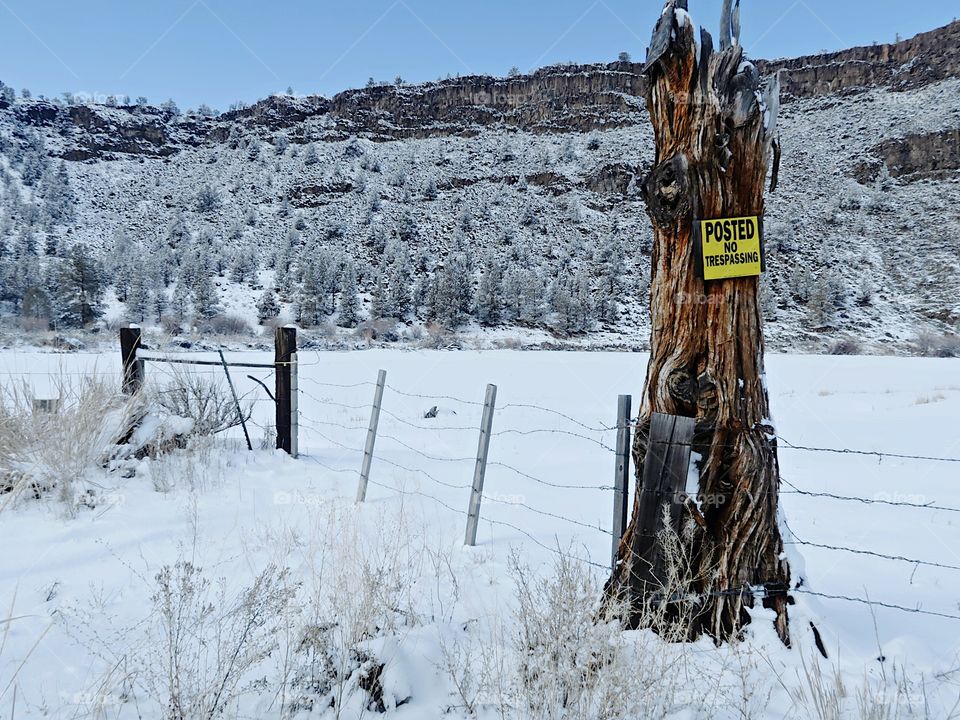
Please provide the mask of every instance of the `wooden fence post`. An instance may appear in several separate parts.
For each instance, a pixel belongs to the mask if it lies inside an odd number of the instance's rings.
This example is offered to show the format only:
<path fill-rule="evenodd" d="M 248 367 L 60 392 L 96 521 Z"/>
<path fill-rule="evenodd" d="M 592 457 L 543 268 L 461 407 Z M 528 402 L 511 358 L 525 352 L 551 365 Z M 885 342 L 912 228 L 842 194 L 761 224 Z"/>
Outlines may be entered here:
<path fill-rule="evenodd" d="M 356 501 L 360 503 L 365 501 L 366 494 L 375 445 L 380 413 L 386 378 L 386 371 L 380 370 L 378 374 L 378 378 L 374 398 L 363 457 L 361 474 Z"/>
<path fill-rule="evenodd" d="M 488 453 L 495 407 L 497 389 L 495 385 L 489 384 L 487 388 L 481 424 L 474 478 L 469 506 L 465 540 L 465 545 L 472 546 L 476 545 L 476 540 Z"/>
<path fill-rule="evenodd" d="M 122 393 L 129 395 L 133 395 L 141 389 L 144 381 L 144 362 L 136 356 L 141 346 L 141 331 L 139 327 L 120 328 L 120 339 L 122 363 Z"/>
<path fill-rule="evenodd" d="M 659 535 L 664 526 L 664 504 L 669 506 L 669 518 L 672 531 L 680 532 L 682 496 L 685 489 L 695 425 L 695 419 L 659 413 L 654 413 L 651 418 L 642 478 L 638 532 L 633 548 L 636 559 L 636 573 L 644 588 L 644 593 L 663 591 L 666 578 L 666 568 Z"/>
<path fill-rule="evenodd" d="M 617 422 L 616 452 L 614 486 L 612 555 L 611 559 L 612 567 L 616 567 L 620 543 L 627 526 L 628 516 L 628 510 L 630 459 L 630 426 L 632 397 L 628 395 L 620 395 L 618 399 Z"/>
<path fill-rule="evenodd" d="M 294 407 L 292 395 L 293 387 L 292 374 L 292 365 L 297 349 L 296 328 L 290 327 L 278 327 L 275 333 L 275 362 L 276 390 L 275 395 L 276 415 L 277 447 L 292 455 L 294 451 L 292 429 L 292 411 Z"/>
<path fill-rule="evenodd" d="M 35 414 L 58 414 L 61 402 L 61 398 L 46 399 L 34 398 L 32 401 L 32 409 Z"/>

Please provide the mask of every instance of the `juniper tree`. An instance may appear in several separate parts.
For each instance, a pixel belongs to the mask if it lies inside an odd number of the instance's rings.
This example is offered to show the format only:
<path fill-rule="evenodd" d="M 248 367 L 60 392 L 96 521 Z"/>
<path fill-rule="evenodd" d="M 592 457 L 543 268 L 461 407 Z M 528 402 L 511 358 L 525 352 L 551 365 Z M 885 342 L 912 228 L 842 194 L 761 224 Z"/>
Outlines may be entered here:
<path fill-rule="evenodd" d="M 764 84 L 755 65 L 746 58 L 740 40 L 740 4 L 723 0 L 719 43 L 691 22 L 686 0 L 668 0 L 658 18 L 644 68 L 646 96 L 656 147 L 655 162 L 641 189 L 653 229 L 650 352 L 633 449 L 638 478 L 642 478 L 650 460 L 663 454 L 649 445 L 654 413 L 695 419 L 698 462 L 693 466 L 697 495 L 716 499 L 710 505 L 683 504 L 675 516 L 647 516 L 640 492 L 636 494 L 632 518 L 619 544 L 614 570 L 604 589 L 608 607 L 626 608 L 631 627 L 648 626 L 651 602 L 663 606 L 664 581 L 667 595 L 696 598 L 687 608 L 668 615 L 657 613 L 657 631 L 695 639 L 706 633 L 717 642 L 739 638 L 745 623 L 766 615 L 747 611 L 757 604 L 752 588 L 765 587 L 764 604 L 782 641 L 789 645 L 787 611 L 791 581 L 778 521 L 779 470 L 776 440 L 764 378 L 763 337 L 757 277 L 743 277 L 708 283 L 695 271 L 694 228 L 698 219 L 763 216 L 767 176 L 775 188 L 778 175 L 777 113 L 780 88 L 776 73 Z M 683 559 L 684 573 L 676 582 L 657 570 L 666 554 Z M 648 540 L 658 535 L 666 521 L 680 547 L 664 548 Z M 678 303 L 677 296 L 706 297 L 704 303 Z"/>

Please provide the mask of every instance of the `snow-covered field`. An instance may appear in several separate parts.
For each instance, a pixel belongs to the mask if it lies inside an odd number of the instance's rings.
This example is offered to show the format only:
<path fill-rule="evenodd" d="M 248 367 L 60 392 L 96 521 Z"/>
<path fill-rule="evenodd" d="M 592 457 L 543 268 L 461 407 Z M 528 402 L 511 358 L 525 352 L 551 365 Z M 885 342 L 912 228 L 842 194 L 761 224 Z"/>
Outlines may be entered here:
<path fill-rule="evenodd" d="M 270 562 L 282 567 L 331 608 L 347 608 L 351 596 L 364 597 L 363 576 L 351 574 L 350 558 L 398 574 L 406 618 L 393 633 L 379 627 L 364 647 L 383 664 L 384 705 L 395 717 L 424 718 L 466 714 L 456 668 L 488 666 L 474 649 L 494 641 L 496 627 L 510 643 L 518 633 L 516 574 L 508 570 L 515 551 L 537 574 L 550 572 L 560 549 L 586 561 L 601 584 L 610 559 L 615 429 L 617 394 L 632 394 L 637 407 L 647 356 L 627 353 L 373 351 L 352 353 L 300 353 L 300 459 L 267 450 L 245 451 L 239 429 L 213 448 L 141 462 L 133 478 L 97 473 L 90 507 L 71 514 L 57 500 L 25 501 L 0 512 L 0 606 L 13 617 L 0 653 L 0 714 L 12 712 L 14 689 L 6 686 L 17 670 L 15 717 L 162 717 L 163 712 L 129 670 L 149 655 L 144 641 L 156 618 L 155 577 L 163 567 L 185 559 L 224 581 L 224 598 L 248 585 Z M 803 580 L 790 613 L 796 648 L 780 649 L 760 610 L 746 640 L 750 667 L 730 647 L 717 650 L 705 639 L 696 645 L 686 695 L 676 695 L 662 717 L 814 717 L 808 673 L 815 660 L 810 622 L 815 623 L 830 654 L 823 673 L 839 668 L 847 686 L 846 713 L 863 718 L 857 686 L 895 687 L 905 678 L 896 714 L 869 717 L 949 717 L 960 675 L 960 463 L 790 449 L 794 445 L 945 458 L 960 458 L 960 364 L 954 359 L 768 356 L 768 386 L 781 447 L 782 513 L 795 542 L 849 548 L 933 563 L 941 567 L 801 544 L 788 545 L 795 583 Z M 120 355 L 9 353 L 0 354 L 3 384 L 25 379 L 43 396 L 53 377 L 93 372 L 116 377 Z M 462 547 L 484 393 L 488 382 L 499 386 L 477 547 Z M 366 503 L 353 504 L 377 369 L 387 370 L 387 387 Z M 238 369 L 233 374 L 240 393 L 256 400 L 251 438 L 257 448 L 273 413 L 267 395 Z M 278 717 L 288 699 L 252 688 L 226 716 Z M 754 698 L 726 686 L 710 695 L 704 666 L 730 668 L 734 656 Z M 489 687 L 475 709 L 480 716 L 499 717 Z M 275 676 L 284 643 L 252 678 Z M 171 366 L 148 363 L 148 382 L 163 381 Z M 271 362 L 270 355 L 231 353 L 230 361 Z M 341 717 L 374 714 L 355 698 Z M 335 711 L 315 706 L 311 718 Z M 513 705 L 514 717 L 535 716 Z M 272 386 L 269 372 L 251 372 Z M 867 503 L 818 495 L 864 498 Z M 423 418 L 436 405 L 436 419 Z"/>

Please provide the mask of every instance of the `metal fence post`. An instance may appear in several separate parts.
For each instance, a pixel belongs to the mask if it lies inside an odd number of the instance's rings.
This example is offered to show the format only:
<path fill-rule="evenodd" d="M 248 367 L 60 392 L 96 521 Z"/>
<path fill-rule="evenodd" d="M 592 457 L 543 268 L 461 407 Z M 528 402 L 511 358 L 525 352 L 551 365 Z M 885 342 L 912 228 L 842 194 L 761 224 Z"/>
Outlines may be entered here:
<path fill-rule="evenodd" d="M 299 403 L 298 399 L 299 395 L 298 382 L 298 352 L 293 352 L 290 356 L 290 454 L 294 459 L 298 458 L 299 452 L 298 445 L 299 423 Z"/>
<path fill-rule="evenodd" d="M 366 494 L 375 445 L 380 413 L 386 378 L 386 371 L 380 370 L 379 372 L 365 446 L 360 479 L 356 501 L 360 503 L 365 501 Z"/>
<path fill-rule="evenodd" d="M 618 399 L 617 422 L 616 452 L 614 486 L 613 530 L 611 564 L 612 568 L 616 568 L 619 552 L 619 546 L 627 525 L 628 511 L 630 456 L 630 426 L 632 397 L 628 395 L 620 395 Z"/>
<path fill-rule="evenodd" d="M 484 482 L 497 390 L 495 385 L 489 384 L 487 388 L 481 424 L 474 478 L 471 494 L 465 538 L 465 545 L 472 546 L 476 545 L 476 540 Z"/>

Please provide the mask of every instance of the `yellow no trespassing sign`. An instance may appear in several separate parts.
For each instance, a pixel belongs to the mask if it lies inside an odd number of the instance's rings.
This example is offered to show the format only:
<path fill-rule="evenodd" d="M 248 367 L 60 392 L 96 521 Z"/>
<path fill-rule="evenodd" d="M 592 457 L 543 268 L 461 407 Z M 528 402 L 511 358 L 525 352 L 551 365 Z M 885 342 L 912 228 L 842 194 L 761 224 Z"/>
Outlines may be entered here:
<path fill-rule="evenodd" d="M 696 221 L 697 240 L 699 247 L 698 258 L 704 280 L 717 280 L 741 277 L 760 276 L 764 269 L 764 263 L 762 243 L 762 222 L 758 216 Z"/>

